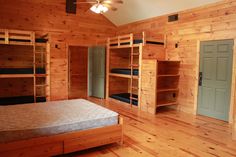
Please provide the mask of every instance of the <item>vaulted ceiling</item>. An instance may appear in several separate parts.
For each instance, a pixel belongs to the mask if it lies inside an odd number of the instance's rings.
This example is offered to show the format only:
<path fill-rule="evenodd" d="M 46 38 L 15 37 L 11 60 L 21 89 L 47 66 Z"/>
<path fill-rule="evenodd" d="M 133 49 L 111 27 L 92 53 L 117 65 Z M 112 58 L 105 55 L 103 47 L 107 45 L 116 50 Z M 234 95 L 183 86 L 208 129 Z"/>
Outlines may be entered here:
<path fill-rule="evenodd" d="M 217 2 L 222 0 L 123 0 L 125 4 L 119 5 L 117 5 L 118 9 L 117 11 L 108 11 L 108 12 L 104 14 L 108 19 L 116 25 L 118 26 L 126 24 L 145 19 L 172 13 L 201 6 L 212 3 Z"/>

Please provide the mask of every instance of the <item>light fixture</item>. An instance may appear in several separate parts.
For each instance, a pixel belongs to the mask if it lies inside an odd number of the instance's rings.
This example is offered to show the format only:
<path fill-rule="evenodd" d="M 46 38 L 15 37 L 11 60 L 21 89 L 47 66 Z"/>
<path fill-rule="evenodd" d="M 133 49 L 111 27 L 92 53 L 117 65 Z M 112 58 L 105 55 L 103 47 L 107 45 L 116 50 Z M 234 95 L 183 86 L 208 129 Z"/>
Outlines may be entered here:
<path fill-rule="evenodd" d="M 92 11 L 98 14 L 107 12 L 108 10 L 109 9 L 105 6 L 99 3 L 95 4 L 89 9 Z"/>

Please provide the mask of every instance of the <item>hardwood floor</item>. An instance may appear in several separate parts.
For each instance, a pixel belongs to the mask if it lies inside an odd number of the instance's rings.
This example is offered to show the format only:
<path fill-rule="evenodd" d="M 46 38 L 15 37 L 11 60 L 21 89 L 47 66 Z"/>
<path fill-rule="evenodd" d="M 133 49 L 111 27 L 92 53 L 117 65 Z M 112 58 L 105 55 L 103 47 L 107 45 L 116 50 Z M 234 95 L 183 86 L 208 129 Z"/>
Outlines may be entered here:
<path fill-rule="evenodd" d="M 138 111 L 136 108 L 130 108 L 114 102 L 100 100 L 93 98 L 89 98 L 89 100 L 120 113 L 124 118 L 124 143 L 122 146 L 115 144 L 105 146 L 71 154 L 63 155 L 63 157 L 98 157 L 154 157 L 152 156 L 161 157 L 236 157 L 236 141 L 231 141 L 231 129 L 228 123 L 221 121 L 201 116 L 196 116 L 164 108 L 158 111 L 157 115 L 153 115 Z"/>

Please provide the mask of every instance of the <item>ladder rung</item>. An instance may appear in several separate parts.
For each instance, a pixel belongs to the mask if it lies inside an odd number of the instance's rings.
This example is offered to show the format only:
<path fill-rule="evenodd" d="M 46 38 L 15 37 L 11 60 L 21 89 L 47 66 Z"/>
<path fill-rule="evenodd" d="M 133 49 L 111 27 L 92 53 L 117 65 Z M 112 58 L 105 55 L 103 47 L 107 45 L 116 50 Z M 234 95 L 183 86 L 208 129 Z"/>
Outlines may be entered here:
<path fill-rule="evenodd" d="M 36 62 L 34 63 L 35 65 L 42 64 L 47 65 L 49 63 L 45 63 Z"/>
<path fill-rule="evenodd" d="M 135 67 L 139 67 L 139 64 L 133 64 L 130 66 Z"/>
<path fill-rule="evenodd" d="M 130 97 L 130 99 L 134 100 L 138 100 L 138 98 Z"/>
<path fill-rule="evenodd" d="M 34 96 L 37 97 L 47 97 L 45 95 L 41 96 L 37 95 L 39 96 Z"/>
<path fill-rule="evenodd" d="M 43 51 L 36 51 L 35 54 L 45 54 L 47 52 Z"/>
<path fill-rule="evenodd" d="M 47 84 L 42 84 L 38 85 L 35 85 L 36 87 L 40 87 L 47 86 Z"/>
<path fill-rule="evenodd" d="M 132 87 L 132 89 L 137 89 L 138 90 L 140 88 L 136 87 Z"/>
<path fill-rule="evenodd" d="M 132 53 L 132 55 L 141 55 L 138 53 Z"/>

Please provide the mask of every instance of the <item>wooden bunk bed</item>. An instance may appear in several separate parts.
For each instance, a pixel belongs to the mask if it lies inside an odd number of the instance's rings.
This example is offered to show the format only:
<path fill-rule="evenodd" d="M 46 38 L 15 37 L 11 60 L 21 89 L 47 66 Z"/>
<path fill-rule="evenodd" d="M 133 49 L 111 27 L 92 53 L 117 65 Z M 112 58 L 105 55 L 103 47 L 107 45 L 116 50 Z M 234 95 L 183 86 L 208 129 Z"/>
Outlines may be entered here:
<path fill-rule="evenodd" d="M 142 73 L 141 69 L 142 65 L 142 60 L 151 58 L 156 59 L 165 59 L 165 36 L 161 34 L 157 34 L 148 32 L 143 32 L 139 33 L 134 33 L 126 35 L 118 36 L 113 38 L 109 38 L 107 44 L 107 50 L 106 87 L 106 98 L 115 101 L 124 102 L 130 104 L 130 106 L 138 106 L 140 109 L 140 104 L 141 96 L 140 98 L 141 90 L 141 79 Z"/>
<path fill-rule="evenodd" d="M 31 31 L 9 30 L 4 29 L 0 29 L 0 52 L 1 56 L 0 73 L 0 78 L 2 83 L 0 90 L 0 105 L 8 105 L 12 104 L 38 102 L 46 101 L 50 99 L 50 63 L 50 53 L 48 39 L 36 38 L 35 33 Z"/>

